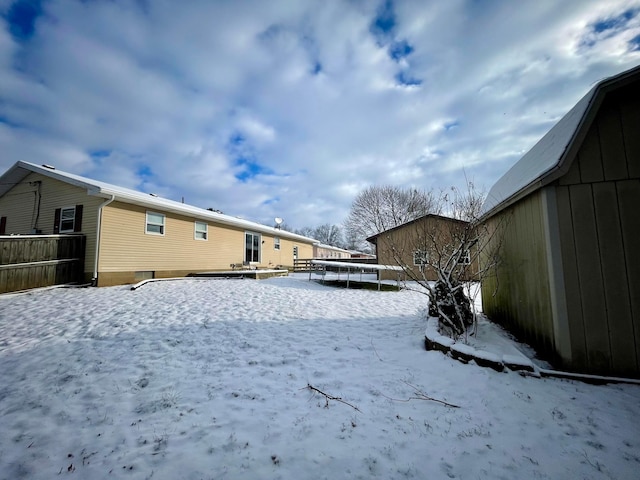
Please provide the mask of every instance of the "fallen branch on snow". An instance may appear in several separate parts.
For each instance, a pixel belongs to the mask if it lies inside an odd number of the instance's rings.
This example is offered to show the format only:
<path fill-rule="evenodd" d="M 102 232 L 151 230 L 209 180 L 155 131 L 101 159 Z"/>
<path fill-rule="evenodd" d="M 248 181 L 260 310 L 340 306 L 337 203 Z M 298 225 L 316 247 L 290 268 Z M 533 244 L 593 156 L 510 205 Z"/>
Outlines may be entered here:
<path fill-rule="evenodd" d="M 393 401 L 404 402 L 408 402 L 411 400 L 418 400 L 433 401 L 444 405 L 453 408 L 460 408 L 460 406 L 443 401 L 429 396 L 413 385 L 412 385 L 407 382 L 402 382 L 413 388 L 416 393 L 417 394 L 406 399 L 398 399 L 387 396 L 381 393 L 382 396 L 388 399 Z"/>
<path fill-rule="evenodd" d="M 300 390 L 307 389 L 313 392 L 318 393 L 325 397 L 326 405 L 325 403 L 325 408 L 328 408 L 329 404 L 329 400 L 333 400 L 344 404 L 349 406 L 359 412 L 362 413 L 357 407 L 345 401 L 341 398 L 330 395 L 311 385 L 312 384 L 308 384 Z"/>

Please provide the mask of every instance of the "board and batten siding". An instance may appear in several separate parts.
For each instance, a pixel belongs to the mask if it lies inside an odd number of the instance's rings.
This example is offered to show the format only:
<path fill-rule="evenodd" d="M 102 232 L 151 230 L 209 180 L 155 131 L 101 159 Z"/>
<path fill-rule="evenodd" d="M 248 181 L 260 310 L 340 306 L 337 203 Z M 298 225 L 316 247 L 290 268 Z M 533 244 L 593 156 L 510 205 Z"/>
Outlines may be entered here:
<path fill-rule="evenodd" d="M 39 229 L 42 234 L 54 234 L 54 226 L 55 210 L 59 208 L 83 205 L 82 223 L 80 232 L 86 236 L 85 262 L 85 280 L 91 280 L 95 258 L 97 219 L 97 211 L 100 204 L 104 202 L 103 198 L 89 196 L 84 189 L 45 176 L 37 173 L 31 173 L 5 194 L 0 200 L 0 217 L 6 217 L 6 234 L 32 234 L 34 229 Z M 38 182 L 40 182 L 40 199 L 38 199 Z M 41 202 L 38 215 L 38 200 Z"/>
<path fill-rule="evenodd" d="M 542 351 L 553 356 L 555 351 L 554 328 L 550 292 L 550 281 L 547 263 L 547 250 L 545 218 L 543 212 L 542 191 L 538 191 L 487 220 L 489 230 L 500 228 L 500 232 L 494 236 L 494 241 L 502 242 L 499 265 L 482 281 L 482 294 L 483 310 L 488 317 L 504 326 L 521 338 L 535 345 Z"/>
<path fill-rule="evenodd" d="M 557 183 L 558 213 L 569 325 L 571 333 L 572 359 L 570 367 L 591 372 L 638 376 L 640 372 L 640 251 L 638 241 L 640 237 L 640 143 L 638 133 L 640 129 L 640 95 L 632 90 L 623 90 L 607 97 L 567 173 Z"/>

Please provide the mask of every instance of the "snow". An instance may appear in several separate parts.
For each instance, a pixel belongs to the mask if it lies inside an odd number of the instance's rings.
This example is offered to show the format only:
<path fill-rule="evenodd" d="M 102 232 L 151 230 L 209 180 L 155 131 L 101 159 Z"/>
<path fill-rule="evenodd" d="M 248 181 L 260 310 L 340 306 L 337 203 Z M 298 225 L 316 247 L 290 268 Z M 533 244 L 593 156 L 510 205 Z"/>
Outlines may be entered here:
<path fill-rule="evenodd" d="M 43 290 L 24 295 L 0 296 L 0 477 L 9 479 L 91 478 L 170 479 L 431 478 L 486 479 L 501 478 L 636 478 L 640 462 L 640 387 L 635 385 L 592 385 L 571 380 L 530 378 L 462 363 L 439 352 L 424 350 L 426 296 L 416 291 L 385 292 L 333 288 L 308 281 L 306 275 L 265 280 L 193 279 L 149 283 L 136 290 L 124 287 Z M 425 397 L 446 401 L 460 408 L 444 406 Z M 342 400 L 328 399 L 308 386 Z"/>
<path fill-rule="evenodd" d="M 502 355 L 502 361 L 509 366 L 516 366 L 529 368 L 533 369 L 533 363 L 528 359 L 513 355 Z"/>
<path fill-rule="evenodd" d="M 487 213 L 520 191 L 540 180 L 545 175 L 557 167 L 582 122 L 586 113 L 591 105 L 599 86 L 593 88 L 540 140 L 492 186 L 482 207 L 483 215 Z"/>
<path fill-rule="evenodd" d="M 346 270 L 376 270 L 380 271 L 384 270 L 399 271 L 403 271 L 402 267 L 395 265 L 387 265 L 366 263 L 344 262 L 336 261 L 316 260 L 312 260 L 311 263 L 315 265 L 330 266 L 334 267 L 343 268 Z"/>

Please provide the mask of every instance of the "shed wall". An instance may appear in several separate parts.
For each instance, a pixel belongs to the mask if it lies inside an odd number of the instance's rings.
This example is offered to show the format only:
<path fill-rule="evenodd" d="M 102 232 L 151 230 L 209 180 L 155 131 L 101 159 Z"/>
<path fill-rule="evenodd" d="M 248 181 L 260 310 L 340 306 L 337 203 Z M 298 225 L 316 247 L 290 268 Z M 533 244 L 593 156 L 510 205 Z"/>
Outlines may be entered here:
<path fill-rule="evenodd" d="M 636 91 L 627 88 L 607 97 L 600 110 L 567 174 L 559 180 L 557 186 L 558 212 L 568 315 L 571 336 L 572 358 L 570 368 L 596 373 L 637 376 L 640 372 L 640 253 L 637 247 L 640 236 L 640 216 L 637 209 L 640 204 L 640 146 L 637 133 L 640 129 L 640 97 Z"/>
<path fill-rule="evenodd" d="M 492 237 L 494 242 L 502 242 L 499 265 L 482 281 L 482 299 L 484 312 L 493 320 L 501 324 L 545 354 L 555 356 L 554 328 L 550 292 L 550 280 L 547 265 L 547 248 L 542 196 L 542 191 L 540 190 L 487 220 L 490 231 L 501 230 Z"/>

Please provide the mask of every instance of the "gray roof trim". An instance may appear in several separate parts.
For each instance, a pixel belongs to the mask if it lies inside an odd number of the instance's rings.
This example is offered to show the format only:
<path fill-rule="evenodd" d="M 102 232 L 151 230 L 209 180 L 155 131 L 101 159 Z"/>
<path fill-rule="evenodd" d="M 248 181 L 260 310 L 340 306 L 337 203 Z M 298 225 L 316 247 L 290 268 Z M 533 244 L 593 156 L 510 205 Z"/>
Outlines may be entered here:
<path fill-rule="evenodd" d="M 587 93 L 572 109 L 493 185 L 483 205 L 483 219 L 489 218 L 520 199 L 565 174 L 570 166 L 569 160 L 573 159 L 594 119 L 606 93 L 611 90 L 625 85 L 640 78 L 640 65 L 615 76 L 602 80 Z"/>
<path fill-rule="evenodd" d="M 193 218 L 208 220 L 212 222 L 267 234 L 311 244 L 316 243 L 318 240 L 246 220 L 197 207 L 110 184 L 28 162 L 19 161 L 15 164 L 0 177 L 0 197 L 21 181 L 30 173 L 37 173 L 75 186 L 86 190 L 88 195 L 109 198 L 114 195 L 116 201 L 179 214 Z"/>

